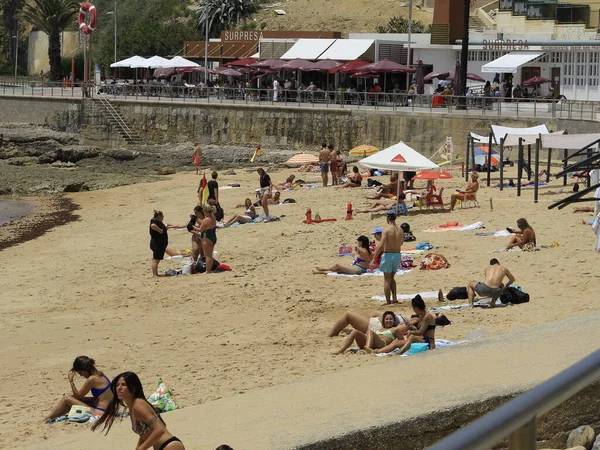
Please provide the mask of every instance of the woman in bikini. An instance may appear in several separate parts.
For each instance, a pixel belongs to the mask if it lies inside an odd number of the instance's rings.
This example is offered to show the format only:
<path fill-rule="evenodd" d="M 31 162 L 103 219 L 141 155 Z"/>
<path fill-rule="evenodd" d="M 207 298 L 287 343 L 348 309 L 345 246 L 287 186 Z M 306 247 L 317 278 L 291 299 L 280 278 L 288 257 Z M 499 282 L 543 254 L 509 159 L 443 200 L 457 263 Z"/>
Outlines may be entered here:
<path fill-rule="evenodd" d="M 103 423 L 102 431 L 109 432 L 117 415 L 119 415 L 121 407 L 127 407 L 129 412 L 133 431 L 140 436 L 136 448 L 140 449 L 169 450 L 185 450 L 183 443 L 169 432 L 163 419 L 146 399 L 140 379 L 134 372 L 124 372 L 115 377 L 110 384 L 110 388 L 113 397 L 104 414 L 92 427 L 93 432 Z"/>
<path fill-rule="evenodd" d="M 200 167 L 202 155 L 202 151 L 199 143 L 194 143 L 193 163 L 196 170 L 196 175 L 200 175 Z"/>
<path fill-rule="evenodd" d="M 517 222 L 517 226 L 519 227 L 519 231 L 508 228 L 508 231 L 515 234 L 511 239 L 508 244 L 506 248 L 507 250 L 517 246 L 521 248 L 525 247 L 528 244 L 532 245 L 534 249 L 536 245 L 536 235 L 534 231 L 525 218 L 520 218 Z"/>
<path fill-rule="evenodd" d="M 355 329 L 349 334 L 343 342 L 342 347 L 337 351 L 332 354 L 337 355 L 344 353 L 355 341 L 359 348 L 363 349 L 364 348 L 377 349 L 385 346 L 394 341 L 395 337 L 393 330 L 397 323 L 397 319 L 396 314 L 390 311 L 387 311 L 383 313 L 381 320 L 381 328 L 376 331 L 369 329 L 363 332 L 362 330 Z"/>
<path fill-rule="evenodd" d="M 347 182 L 342 185 L 338 186 L 338 188 L 347 188 L 360 187 L 362 182 L 362 177 L 359 171 L 358 167 L 354 166 L 353 165 L 352 174 L 348 175 L 347 178 Z"/>
<path fill-rule="evenodd" d="M 271 181 L 270 177 L 262 168 L 258 168 L 257 171 L 259 175 L 260 193 L 260 199 L 263 210 L 266 218 L 269 219 L 269 210 L 268 205 L 271 198 L 271 193 L 273 190 L 273 185 Z"/>
<path fill-rule="evenodd" d="M 103 414 L 106 410 L 113 397 L 110 387 L 110 380 L 104 373 L 96 368 L 94 359 L 85 356 L 79 356 L 74 360 L 72 368 L 69 372 L 67 377 L 71 387 L 72 395 L 67 395 L 63 397 L 49 414 L 43 420 L 49 421 L 57 417 L 68 414 L 71 407 L 75 405 L 88 406 L 92 415 L 99 416 Z M 80 389 L 75 386 L 74 377 L 77 374 L 86 379 Z M 92 396 L 85 396 L 90 392 Z"/>
<path fill-rule="evenodd" d="M 236 223 L 245 224 L 250 222 L 257 217 L 255 207 L 250 199 L 246 198 L 243 206 L 246 208 L 242 215 L 237 215 L 228 220 L 223 226 L 228 227 Z"/>
<path fill-rule="evenodd" d="M 217 242 L 216 229 L 216 219 L 214 215 L 217 209 L 213 206 L 207 204 L 202 206 L 204 217 L 199 227 L 202 252 L 206 260 L 206 272 L 207 274 L 212 272 L 213 264 L 213 254 L 214 248 Z"/>
<path fill-rule="evenodd" d="M 406 323 L 407 329 L 406 334 L 402 333 L 399 335 L 395 332 L 396 339 L 388 345 L 376 350 L 365 348 L 368 353 L 387 353 L 399 348 L 398 356 L 408 351 L 412 343 L 427 343 L 430 350 L 435 348 L 435 340 L 436 318 L 433 313 L 427 312 L 425 304 L 420 295 L 416 295 L 411 301 L 412 307 L 416 315 L 417 320 L 414 324 L 410 322 Z"/>
<path fill-rule="evenodd" d="M 370 244 L 369 240 L 366 236 L 362 235 L 357 238 L 357 245 L 354 249 L 356 258 L 350 266 L 339 264 L 335 264 L 329 268 L 316 267 L 313 271 L 314 274 L 326 274 L 331 272 L 345 274 L 356 275 L 360 275 L 367 272 L 372 257 L 370 249 Z"/>

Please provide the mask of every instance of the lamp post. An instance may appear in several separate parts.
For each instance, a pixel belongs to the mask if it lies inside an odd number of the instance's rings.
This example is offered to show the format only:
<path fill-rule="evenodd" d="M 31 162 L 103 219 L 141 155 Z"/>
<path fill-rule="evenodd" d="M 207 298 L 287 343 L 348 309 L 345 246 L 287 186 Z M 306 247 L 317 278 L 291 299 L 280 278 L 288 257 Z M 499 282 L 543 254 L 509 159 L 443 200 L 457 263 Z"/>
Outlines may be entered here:
<path fill-rule="evenodd" d="M 18 72 L 17 73 L 18 65 L 18 28 L 17 28 L 15 36 L 11 36 L 15 39 L 15 53 L 14 70 L 15 84 L 16 84 Z"/>
<path fill-rule="evenodd" d="M 408 35 L 407 56 L 407 62 L 406 66 L 410 68 L 410 59 L 411 45 L 412 23 L 412 16 L 413 0 L 410 0 L 409 5 L 408 31 Z M 410 84 L 410 79 L 411 75 L 407 73 L 406 84 L 406 89 L 408 94 Z"/>
<path fill-rule="evenodd" d="M 117 2 L 115 2 L 114 5 L 114 10 L 106 13 L 108 15 L 113 15 L 114 17 L 114 63 L 118 62 L 117 61 Z"/>
<path fill-rule="evenodd" d="M 208 82 L 208 53 L 209 31 L 209 25 L 208 14 L 205 20 L 205 62 L 205 67 L 204 71 L 205 77 L 204 83 L 207 84 Z"/>

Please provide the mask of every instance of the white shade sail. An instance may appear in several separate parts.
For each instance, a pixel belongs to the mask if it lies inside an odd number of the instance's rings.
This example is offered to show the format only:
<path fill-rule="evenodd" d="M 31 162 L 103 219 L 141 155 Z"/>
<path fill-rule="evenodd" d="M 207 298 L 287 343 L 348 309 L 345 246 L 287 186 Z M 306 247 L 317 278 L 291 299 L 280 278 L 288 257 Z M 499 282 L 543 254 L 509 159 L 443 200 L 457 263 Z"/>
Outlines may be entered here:
<path fill-rule="evenodd" d="M 133 56 L 131 57 L 114 63 L 109 66 L 112 68 L 117 68 L 121 67 L 126 68 L 132 67 L 132 64 L 141 64 L 146 61 L 146 59 L 142 57 L 138 56 Z M 141 66 L 136 66 L 139 67 Z"/>
<path fill-rule="evenodd" d="M 359 161 L 358 163 L 369 168 L 397 171 L 413 171 L 429 169 L 439 169 L 439 166 L 413 149 L 402 142 L 398 143 Z"/>
<path fill-rule="evenodd" d="M 168 59 L 158 56 L 154 56 L 139 63 L 135 63 L 129 66 L 132 68 L 166 68 L 171 67 Z"/>
<path fill-rule="evenodd" d="M 523 65 L 543 55 L 545 52 L 512 52 L 482 66 L 481 73 L 516 73 L 518 68 Z"/>
<path fill-rule="evenodd" d="M 494 137 L 494 143 L 499 144 L 501 138 L 504 138 L 508 135 L 512 136 L 512 140 L 516 135 L 516 138 L 529 136 L 534 135 L 533 142 L 535 142 L 535 138 L 540 134 L 544 135 L 549 134 L 549 130 L 547 129 L 546 125 L 540 125 L 532 127 L 526 128 L 517 128 L 500 126 L 496 125 L 491 126 Z M 505 145 L 512 145 L 505 142 Z"/>
<path fill-rule="evenodd" d="M 375 40 L 371 39 L 338 39 L 322 54 L 318 58 L 319 60 L 326 59 L 330 59 L 338 61 L 350 61 L 358 59 L 374 45 Z"/>
<path fill-rule="evenodd" d="M 542 147 L 546 148 L 565 149 L 579 150 L 592 145 L 591 149 L 595 149 L 595 145 L 600 139 L 600 134 L 558 134 L 554 133 L 548 135 L 542 136 Z"/>
<path fill-rule="evenodd" d="M 285 54 L 280 57 L 280 59 L 288 60 L 294 59 L 315 60 L 333 44 L 337 40 L 333 39 L 299 39 Z"/>
<path fill-rule="evenodd" d="M 192 61 L 186 59 L 180 56 L 176 56 L 169 60 L 169 66 L 167 67 L 176 68 L 180 68 L 197 67 L 200 65 Z"/>

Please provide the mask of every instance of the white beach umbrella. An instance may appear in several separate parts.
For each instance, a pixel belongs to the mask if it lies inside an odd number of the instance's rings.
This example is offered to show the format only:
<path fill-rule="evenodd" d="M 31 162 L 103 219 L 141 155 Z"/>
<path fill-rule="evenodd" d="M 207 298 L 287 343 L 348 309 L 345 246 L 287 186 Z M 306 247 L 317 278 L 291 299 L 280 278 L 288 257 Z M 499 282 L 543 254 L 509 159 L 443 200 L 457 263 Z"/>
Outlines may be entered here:
<path fill-rule="evenodd" d="M 138 63 L 131 64 L 130 67 L 135 68 L 157 68 L 172 67 L 168 65 L 170 62 L 168 59 L 157 56 L 152 57 Z"/>
<path fill-rule="evenodd" d="M 359 161 L 358 163 L 369 168 L 396 171 L 414 171 L 432 169 L 438 169 L 439 166 L 402 142 L 387 148 Z"/>
<path fill-rule="evenodd" d="M 199 64 L 195 63 L 195 62 L 188 60 L 180 56 L 176 56 L 169 60 L 169 66 L 167 67 L 176 68 L 177 68 L 199 67 Z"/>
<path fill-rule="evenodd" d="M 109 66 L 112 68 L 127 68 L 132 67 L 132 64 L 143 64 L 146 60 L 145 58 L 138 56 L 133 56 L 131 57 L 114 63 Z M 139 67 L 141 66 L 136 66 Z"/>

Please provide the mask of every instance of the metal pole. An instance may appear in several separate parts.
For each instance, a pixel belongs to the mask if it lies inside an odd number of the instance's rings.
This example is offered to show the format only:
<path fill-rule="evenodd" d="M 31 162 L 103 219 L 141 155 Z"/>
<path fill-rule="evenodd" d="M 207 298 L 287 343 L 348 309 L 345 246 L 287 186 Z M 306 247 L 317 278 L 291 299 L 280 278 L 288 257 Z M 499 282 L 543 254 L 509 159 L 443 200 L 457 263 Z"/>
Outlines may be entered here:
<path fill-rule="evenodd" d="M 551 159 L 552 157 L 552 148 L 549 148 L 548 151 L 548 157 L 546 173 L 546 182 L 547 184 L 550 180 Z"/>
<path fill-rule="evenodd" d="M 539 187 L 538 185 L 539 181 L 539 161 L 541 142 L 541 133 L 536 141 L 535 154 L 535 168 L 534 183 L 535 181 L 534 190 L 534 203 L 538 203 Z"/>
<path fill-rule="evenodd" d="M 469 158 L 470 151 L 470 147 L 472 140 L 471 136 L 469 134 L 467 137 L 467 141 L 465 159 L 465 175 L 467 180 L 468 180 L 469 165 L 470 156 Z"/>
<path fill-rule="evenodd" d="M 518 144 L 518 159 L 517 180 L 517 197 L 520 197 L 521 193 L 521 182 L 523 157 L 523 139 L 519 137 Z"/>
<path fill-rule="evenodd" d="M 15 84 L 16 84 L 18 73 L 18 24 L 16 27 L 15 43 L 15 65 L 14 70 Z"/>
<path fill-rule="evenodd" d="M 563 171 L 566 170 L 567 166 L 567 162 L 566 160 L 568 156 L 568 151 L 567 149 L 563 149 L 563 160 L 564 158 L 563 167 Z M 565 173 L 563 177 L 563 186 L 566 186 L 567 184 L 567 173 Z"/>
<path fill-rule="evenodd" d="M 412 16 L 413 0 L 410 0 L 409 5 L 408 31 L 408 35 L 407 56 L 407 62 L 406 67 L 410 67 L 411 38 L 412 32 Z M 407 73 L 406 76 L 406 90 L 408 94 L 410 79 L 411 75 Z"/>
<path fill-rule="evenodd" d="M 500 148 L 499 152 L 500 164 L 500 188 L 498 188 L 502 191 L 503 190 L 504 176 L 504 167 L 503 169 L 504 163 L 504 159 L 503 155 L 504 149 L 504 138 L 500 138 Z"/>
<path fill-rule="evenodd" d="M 114 61 L 116 64 L 117 60 L 117 10 L 117 3 L 115 0 L 114 7 Z"/>
<path fill-rule="evenodd" d="M 488 155 L 487 162 L 487 187 L 491 186 L 490 185 L 492 157 L 493 134 L 494 133 L 490 132 L 489 137 Z"/>
<path fill-rule="evenodd" d="M 205 77 L 204 82 L 207 86 L 208 80 L 208 53 L 209 31 L 209 22 L 208 17 L 207 15 L 205 22 L 205 56 L 204 60 L 205 66 L 204 73 Z M 206 86 L 207 91 L 208 93 L 208 87 Z"/>
<path fill-rule="evenodd" d="M 536 439 L 537 435 L 536 426 L 536 416 L 532 420 L 522 427 L 518 429 L 509 436 L 509 450 L 537 450 Z"/>

